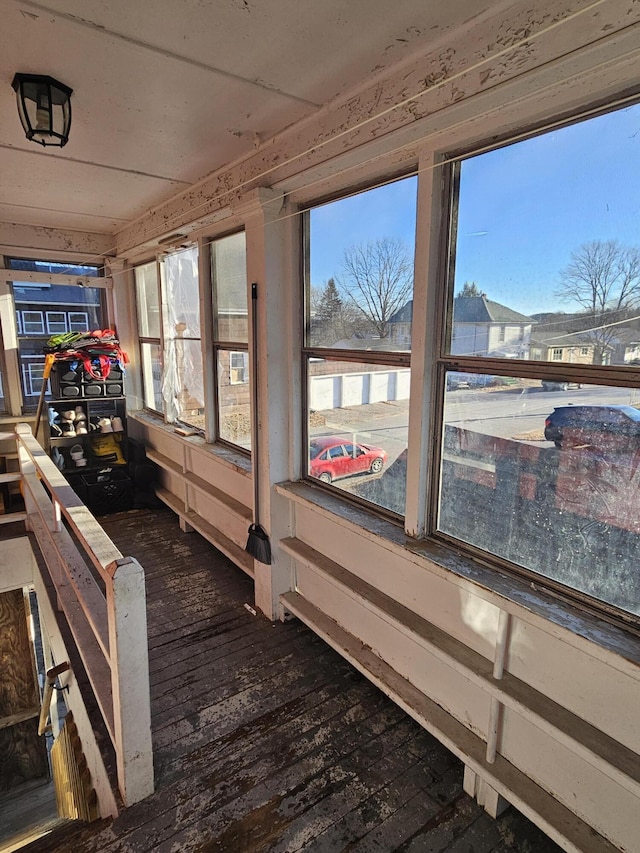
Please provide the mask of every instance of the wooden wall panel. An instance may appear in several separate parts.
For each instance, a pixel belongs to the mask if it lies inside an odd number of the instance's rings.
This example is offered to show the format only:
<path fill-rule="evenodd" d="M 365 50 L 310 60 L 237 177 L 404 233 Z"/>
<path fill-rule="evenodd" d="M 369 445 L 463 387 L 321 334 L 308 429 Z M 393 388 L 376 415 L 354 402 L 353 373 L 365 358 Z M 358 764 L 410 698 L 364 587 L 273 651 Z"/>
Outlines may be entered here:
<path fill-rule="evenodd" d="M 0 691 L 0 790 L 7 790 L 31 779 L 49 775 L 45 741 L 37 733 L 40 702 L 35 676 L 32 649 L 27 628 L 27 611 L 23 593 L 20 589 L 0 594 L 0 656 L 1 666 Z"/>

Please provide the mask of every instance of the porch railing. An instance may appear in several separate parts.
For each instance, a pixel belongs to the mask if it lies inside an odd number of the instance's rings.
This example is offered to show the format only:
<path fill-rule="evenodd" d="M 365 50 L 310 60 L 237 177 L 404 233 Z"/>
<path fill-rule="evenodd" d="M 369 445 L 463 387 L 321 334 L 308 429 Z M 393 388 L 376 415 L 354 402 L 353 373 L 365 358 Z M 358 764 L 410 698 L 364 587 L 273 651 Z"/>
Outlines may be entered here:
<path fill-rule="evenodd" d="M 55 589 L 58 609 L 64 612 L 116 753 L 118 784 L 125 805 L 130 805 L 153 793 L 154 788 L 144 574 L 142 567 L 134 558 L 122 555 L 35 438 L 28 424 L 17 424 L 16 429 L 17 446 L 28 527 L 36 538 Z"/>

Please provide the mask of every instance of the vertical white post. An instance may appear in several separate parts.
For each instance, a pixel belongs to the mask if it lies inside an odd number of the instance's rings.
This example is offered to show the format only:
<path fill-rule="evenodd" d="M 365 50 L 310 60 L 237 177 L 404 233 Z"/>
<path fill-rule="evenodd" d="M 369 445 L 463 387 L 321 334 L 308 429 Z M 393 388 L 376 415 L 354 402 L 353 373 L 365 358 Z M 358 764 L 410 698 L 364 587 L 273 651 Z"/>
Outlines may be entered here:
<path fill-rule="evenodd" d="M 28 474 L 34 474 L 36 469 L 26 449 L 21 442 L 21 435 L 32 436 L 32 431 L 29 425 L 25 423 L 18 423 L 15 428 L 17 451 L 20 473 L 23 479 Z M 27 517 L 25 524 L 27 530 L 31 530 L 31 526 L 29 518 L 35 511 L 33 499 L 28 488 L 23 485 L 24 500 Z"/>
<path fill-rule="evenodd" d="M 503 676 L 511 619 L 511 615 L 504 610 L 500 610 L 494 657 L 493 677 L 500 680 Z M 491 701 L 488 730 L 486 758 L 488 763 L 495 763 L 502 710 L 501 703 L 493 696 Z"/>
<path fill-rule="evenodd" d="M 7 413 L 16 416 L 21 416 L 23 402 L 20 377 L 20 364 L 17 334 L 16 313 L 10 281 L 4 274 L 0 279 L 0 326 L 2 333 L 5 358 L 5 371 L 4 382 L 5 404 Z M 4 261 L 0 257 L 0 270 L 4 270 Z"/>
<path fill-rule="evenodd" d="M 106 588 L 109 635 L 109 641 L 118 783 L 124 803 L 128 806 L 150 795 L 154 789 L 153 759 L 151 729 L 150 698 L 144 570 L 134 558 L 129 557 L 115 561 L 108 569 L 111 579 Z"/>
<path fill-rule="evenodd" d="M 442 171 L 439 165 L 439 157 L 432 152 L 424 152 L 419 159 L 420 176 L 418 185 L 414 289 L 413 296 L 409 423 L 408 442 L 405 528 L 409 535 L 421 537 L 433 522 L 426 517 L 431 503 L 430 492 L 433 439 L 431 432 L 432 388 L 434 377 L 434 365 L 439 343 L 438 317 L 439 277 L 439 244 L 442 221 Z"/>
<path fill-rule="evenodd" d="M 476 799 L 492 817 L 496 818 L 508 807 L 508 803 L 484 778 L 469 767 L 465 765 L 463 785 L 465 792 Z M 508 646 L 511 623 L 511 614 L 501 609 L 499 613 L 499 618 L 494 655 L 493 677 L 500 680 L 503 676 Z M 486 756 L 487 763 L 491 764 L 495 762 L 502 718 L 502 706 L 499 700 L 492 696 L 489 717 Z"/>
<path fill-rule="evenodd" d="M 61 507 L 59 502 L 55 499 L 53 500 L 54 516 L 54 528 L 56 532 L 60 532 L 62 529 L 62 520 Z"/>
<path fill-rule="evenodd" d="M 233 210 L 246 222 L 247 266 L 248 288 L 254 281 L 258 286 L 257 306 L 259 379 L 258 386 L 258 435 L 252 436 L 252 445 L 258 447 L 259 466 L 253 465 L 253 476 L 258 478 L 260 505 L 260 523 L 270 537 L 272 564 L 268 565 L 255 561 L 255 606 L 271 619 L 279 617 L 279 596 L 293 587 L 291 560 L 279 547 L 280 539 L 291 534 L 291 516 L 288 501 L 275 493 L 272 485 L 295 476 L 295 468 L 299 466 L 300 448 L 294 437 L 299 435 L 299 430 L 292 429 L 292 418 L 300 419 L 300 341 L 292 339 L 292 330 L 299 329 L 298 290 L 293 287 L 299 254 L 294 234 L 298 217 L 290 217 L 279 193 L 263 189 L 253 192 L 244 205 Z M 250 352 L 253 357 L 252 343 L 250 339 Z"/>

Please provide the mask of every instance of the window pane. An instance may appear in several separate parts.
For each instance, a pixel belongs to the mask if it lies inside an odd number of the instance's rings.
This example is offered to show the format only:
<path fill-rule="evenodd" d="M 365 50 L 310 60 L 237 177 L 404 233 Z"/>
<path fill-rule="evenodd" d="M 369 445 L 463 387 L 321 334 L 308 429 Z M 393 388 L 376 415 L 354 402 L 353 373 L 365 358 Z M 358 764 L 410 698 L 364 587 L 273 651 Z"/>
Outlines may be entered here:
<path fill-rule="evenodd" d="M 141 343 L 142 374 L 144 390 L 144 405 L 158 412 L 163 412 L 162 385 L 162 354 L 160 345 L 151 343 Z"/>
<path fill-rule="evenodd" d="M 159 339 L 161 331 L 158 277 L 156 262 L 134 268 L 135 277 L 138 323 L 138 332 L 140 337 Z"/>
<path fill-rule="evenodd" d="M 250 392 L 248 365 L 248 354 L 222 350 L 218 351 L 218 395 L 219 417 L 219 435 L 221 439 L 237 445 L 246 449 L 251 449 L 251 425 Z M 234 367 L 234 358 L 236 365 L 242 365 Z"/>
<path fill-rule="evenodd" d="M 204 399 L 203 372 L 200 335 L 200 309 L 198 275 L 198 253 L 197 246 L 166 257 L 161 265 L 164 284 L 163 319 L 164 337 L 164 353 L 163 396 L 166 406 L 166 415 L 170 421 L 178 419 L 200 428 L 204 428 Z"/>
<path fill-rule="evenodd" d="M 307 294 L 307 346 L 389 351 L 411 350 L 411 334 L 417 178 L 411 177 L 312 209 L 309 214 L 310 224 Z"/>
<path fill-rule="evenodd" d="M 69 328 L 70 331 L 76 331 L 83 332 L 89 330 L 88 319 L 88 315 L 83 312 L 70 312 L 68 316 Z"/>
<path fill-rule="evenodd" d="M 248 352 L 237 352 L 229 351 L 221 364 L 227 362 L 229 370 L 229 384 L 233 385 L 238 384 L 246 384 L 249 380 L 249 371 Z"/>
<path fill-rule="evenodd" d="M 17 316 L 22 319 L 18 324 L 18 346 L 23 397 L 25 409 L 35 408 L 40 390 L 44 363 L 43 349 L 51 335 L 63 333 L 70 329 L 74 331 L 104 328 L 101 291 L 97 288 L 14 281 L 13 292 Z M 71 324 L 70 320 L 78 321 L 81 317 L 84 321 L 81 328 Z M 89 274 L 85 270 L 80 274 Z"/>
<path fill-rule="evenodd" d="M 46 312 L 47 330 L 50 334 L 62 334 L 66 333 L 68 328 L 67 321 L 67 314 L 64 312 Z"/>
<path fill-rule="evenodd" d="M 162 266 L 165 288 L 166 310 L 164 332 L 167 339 L 178 337 L 200 339 L 200 311 L 198 275 L 198 251 L 196 246 L 168 256 L 164 259 Z"/>
<path fill-rule="evenodd" d="M 309 475 L 400 515 L 404 515 L 410 372 L 408 368 L 387 367 L 334 361 L 313 358 L 308 361 L 308 395 Z"/>
<path fill-rule="evenodd" d="M 635 105 L 461 161 L 454 248 L 455 262 L 450 274 L 454 292 L 449 352 L 456 355 L 497 357 L 600 364 L 629 364 L 640 357 L 640 244 L 637 234 L 637 200 L 640 194 L 640 171 L 637 167 L 637 130 L 640 119 L 640 105 Z"/>
<path fill-rule="evenodd" d="M 23 333 L 26 335 L 41 335 L 45 334 L 43 312 L 39 311 L 22 311 L 22 323 Z"/>
<path fill-rule="evenodd" d="M 11 258 L 9 261 L 9 269 L 14 270 L 21 270 L 33 272 L 42 272 L 58 274 L 81 276 L 98 276 L 102 274 L 102 268 L 94 265 L 90 265 L 23 259 Z"/>
<path fill-rule="evenodd" d="M 41 390 L 44 371 L 44 365 L 45 357 L 41 354 L 30 352 L 33 348 L 29 346 L 28 342 L 19 342 L 20 365 L 21 377 L 24 400 L 27 407 L 35 405 L 36 400 Z"/>
<path fill-rule="evenodd" d="M 211 246 L 212 279 L 214 295 L 214 309 L 215 337 L 217 341 L 248 343 L 247 283 L 246 274 L 246 239 L 243 231 L 214 241 Z"/>
<path fill-rule="evenodd" d="M 444 407 L 444 424 L 438 530 L 631 613 L 640 614 L 640 574 L 637 569 L 640 554 L 640 524 L 636 507 L 640 482 L 640 390 L 491 376 L 448 373 Z"/>
<path fill-rule="evenodd" d="M 201 344 L 199 340 L 177 338 L 173 340 L 165 340 L 163 387 L 163 397 L 167 404 L 167 415 L 171 421 L 177 419 L 199 428 L 204 428 L 204 395 Z"/>

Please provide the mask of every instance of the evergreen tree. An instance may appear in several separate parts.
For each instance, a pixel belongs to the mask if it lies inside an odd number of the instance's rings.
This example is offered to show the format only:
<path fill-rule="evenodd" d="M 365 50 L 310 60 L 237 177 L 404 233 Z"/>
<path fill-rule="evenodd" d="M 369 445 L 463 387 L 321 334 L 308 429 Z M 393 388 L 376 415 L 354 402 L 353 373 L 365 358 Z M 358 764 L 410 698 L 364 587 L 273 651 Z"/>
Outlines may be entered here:
<path fill-rule="evenodd" d="M 343 303 L 338 292 L 334 279 L 330 278 L 327 283 L 318 303 L 316 317 L 319 323 L 324 324 L 332 324 L 340 319 L 343 307 Z"/>
<path fill-rule="evenodd" d="M 463 285 L 462 290 L 456 295 L 463 297 L 486 297 L 486 293 L 485 293 L 478 288 L 477 283 L 473 281 L 471 282 L 466 281 Z"/>

